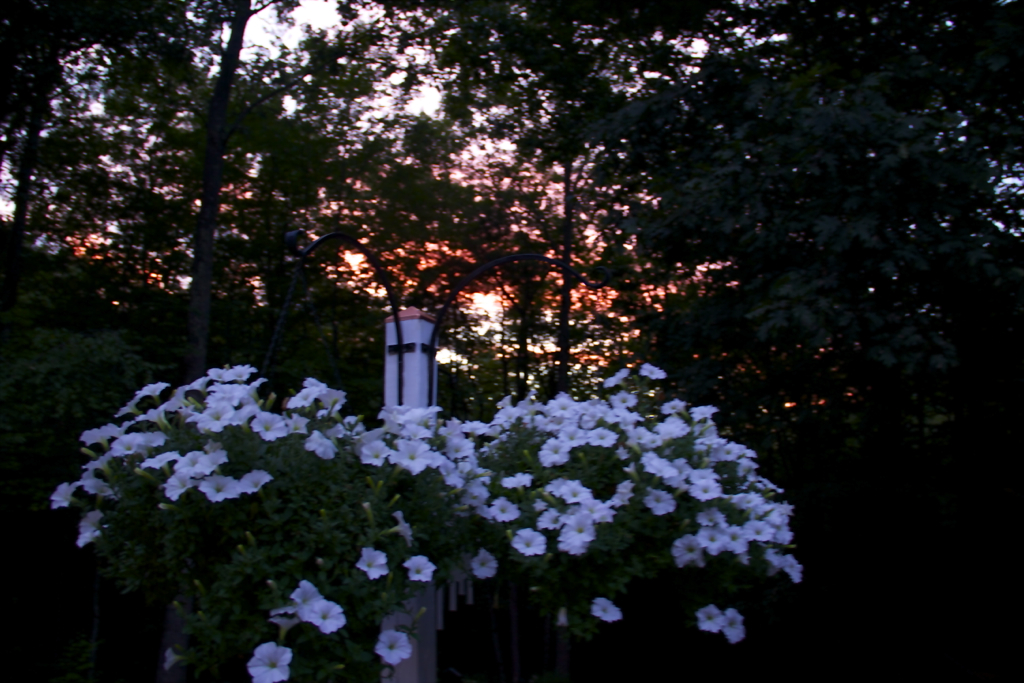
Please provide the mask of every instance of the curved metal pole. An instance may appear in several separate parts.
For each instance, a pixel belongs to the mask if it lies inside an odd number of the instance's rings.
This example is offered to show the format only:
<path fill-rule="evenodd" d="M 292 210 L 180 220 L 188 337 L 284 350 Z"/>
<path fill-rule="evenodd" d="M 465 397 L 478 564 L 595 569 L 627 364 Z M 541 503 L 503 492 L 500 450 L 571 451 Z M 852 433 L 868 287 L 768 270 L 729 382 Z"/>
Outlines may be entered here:
<path fill-rule="evenodd" d="M 518 254 L 501 257 L 479 267 L 463 278 L 450 293 L 446 299 L 438 314 L 430 340 L 431 360 L 428 376 L 428 400 L 434 401 L 434 375 L 437 363 L 436 356 L 440 330 L 449 309 L 461 291 L 481 275 L 487 271 L 504 264 L 519 261 L 529 260 L 540 261 L 559 267 L 565 272 L 570 274 L 591 290 L 596 290 L 602 288 L 610 281 L 611 273 L 601 265 L 596 269 L 603 273 L 603 279 L 599 282 L 591 282 L 570 266 L 562 261 L 538 254 Z"/>
<path fill-rule="evenodd" d="M 399 348 L 398 359 L 398 385 L 397 398 L 399 406 L 403 404 L 404 367 L 403 358 L 404 341 L 399 316 L 399 305 L 397 296 L 387 275 L 386 269 L 374 253 L 354 238 L 343 233 L 335 232 L 321 236 L 301 250 L 298 247 L 298 235 L 305 231 L 300 229 L 286 233 L 286 246 L 299 257 L 299 268 L 303 265 L 307 257 L 323 243 L 333 240 L 339 240 L 354 248 L 366 257 L 374 271 L 376 278 L 385 289 L 391 309 L 396 332 L 396 338 Z"/>

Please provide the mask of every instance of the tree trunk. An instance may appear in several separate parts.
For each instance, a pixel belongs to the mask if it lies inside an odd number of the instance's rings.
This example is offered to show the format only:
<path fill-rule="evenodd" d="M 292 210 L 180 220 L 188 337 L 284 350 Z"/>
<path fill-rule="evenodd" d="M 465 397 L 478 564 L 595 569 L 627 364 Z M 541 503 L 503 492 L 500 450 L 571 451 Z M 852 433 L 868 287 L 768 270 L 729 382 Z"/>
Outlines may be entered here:
<path fill-rule="evenodd" d="M 206 140 L 199 214 L 197 218 L 193 244 L 193 258 L 187 326 L 187 346 L 185 362 L 185 381 L 190 382 L 206 373 L 212 296 L 214 234 L 220 205 L 220 196 L 223 180 L 224 158 L 228 139 L 227 116 L 233 82 L 238 67 L 247 22 L 253 15 L 249 0 L 236 0 L 227 46 L 222 55 L 218 76 L 209 102 L 206 126 Z M 165 612 L 160 658 L 156 679 L 156 683 L 186 683 L 187 672 L 184 666 L 174 666 L 166 671 L 164 667 L 164 654 L 168 648 L 176 650 L 187 647 L 188 637 L 185 631 L 185 619 L 172 605 L 168 605 Z"/>
<path fill-rule="evenodd" d="M 570 361 L 569 324 L 569 316 L 573 283 L 572 276 L 563 270 L 559 319 L 557 383 L 556 392 L 569 392 L 569 367 Z M 561 260 L 571 267 L 572 256 L 573 216 L 575 200 L 572 188 L 572 165 L 569 161 L 564 168 L 564 178 L 562 242 Z"/>
<path fill-rule="evenodd" d="M 38 155 L 38 150 L 43 118 L 41 109 L 46 105 L 38 102 L 32 106 L 26 133 L 25 145 L 18 168 L 17 187 L 15 195 L 15 208 L 8 239 L 3 289 L 0 295 L 0 312 L 10 311 L 17 301 L 21 270 L 21 254 L 27 222 L 27 216 L 32 180 Z"/>
<path fill-rule="evenodd" d="M 190 382 L 206 372 L 212 297 L 214 235 L 220 204 L 220 195 L 223 181 L 224 159 L 228 138 L 227 115 L 233 81 L 237 70 L 246 26 L 253 13 L 250 7 L 250 0 L 236 0 L 228 44 L 222 56 L 219 71 L 208 109 L 200 210 L 197 219 L 193 245 L 194 252 L 187 325 L 187 348 L 185 362 L 185 381 Z"/>

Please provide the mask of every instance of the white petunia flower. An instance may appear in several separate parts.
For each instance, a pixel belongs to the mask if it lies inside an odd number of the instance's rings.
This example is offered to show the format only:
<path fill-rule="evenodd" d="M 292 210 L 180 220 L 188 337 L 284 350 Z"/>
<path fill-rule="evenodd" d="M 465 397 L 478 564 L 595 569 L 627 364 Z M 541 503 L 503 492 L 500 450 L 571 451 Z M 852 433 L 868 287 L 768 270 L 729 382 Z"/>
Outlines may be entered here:
<path fill-rule="evenodd" d="M 94 495 L 105 496 L 113 496 L 114 491 L 106 481 L 97 477 L 97 469 L 89 469 L 83 475 L 79 483 L 86 492 Z"/>
<path fill-rule="evenodd" d="M 150 447 L 158 444 L 145 433 L 136 432 L 136 433 L 125 434 L 117 438 L 111 445 L 110 452 L 112 455 L 120 457 L 143 453 Z M 166 439 L 166 436 L 161 433 L 154 433 L 158 434 Z"/>
<path fill-rule="evenodd" d="M 324 407 L 316 413 L 317 417 L 322 418 L 332 416 L 339 411 L 345 402 L 347 393 L 341 390 L 328 389 L 319 393 L 317 398 Z"/>
<path fill-rule="evenodd" d="M 564 483 L 555 494 L 562 498 L 566 503 L 571 504 L 581 503 L 593 498 L 592 491 L 577 480 L 571 480 Z"/>
<path fill-rule="evenodd" d="M 677 477 L 679 473 L 672 463 L 651 451 L 646 451 L 640 459 L 645 471 L 663 479 L 672 479 Z"/>
<path fill-rule="evenodd" d="M 696 536 L 702 548 L 712 555 L 717 555 L 724 550 L 728 549 L 729 539 L 725 529 L 718 527 L 702 527 Z"/>
<path fill-rule="evenodd" d="M 333 459 L 337 453 L 337 448 L 331 440 L 315 429 L 312 434 L 305 440 L 304 446 L 305 450 L 315 453 L 320 458 L 327 460 Z"/>
<path fill-rule="evenodd" d="M 598 447 L 604 447 L 609 448 L 614 446 L 618 439 L 618 435 L 610 430 L 598 427 L 590 431 L 588 438 L 590 445 Z"/>
<path fill-rule="evenodd" d="M 225 427 L 234 423 L 236 413 L 233 407 L 229 404 L 215 403 L 217 404 L 210 405 L 201 413 L 194 414 L 187 418 L 187 422 L 194 422 L 200 431 L 207 431 L 216 433 L 222 432 Z"/>
<path fill-rule="evenodd" d="M 169 451 L 149 458 L 141 462 L 139 466 L 141 468 L 158 469 L 169 463 L 175 463 L 182 457 L 177 451 Z"/>
<path fill-rule="evenodd" d="M 124 428 L 113 424 L 107 424 L 105 426 L 83 432 L 80 438 L 84 445 L 88 446 L 106 441 L 113 437 L 118 437 L 122 435 Z"/>
<path fill-rule="evenodd" d="M 762 520 L 751 520 L 743 524 L 750 540 L 765 542 L 771 541 L 775 533 L 775 529 L 773 527 Z"/>
<path fill-rule="evenodd" d="M 402 467 L 414 475 L 418 475 L 434 462 L 429 446 L 421 441 L 414 441 L 406 439 L 398 439 L 396 443 L 397 450 L 389 456 L 389 460 L 394 464 Z"/>
<path fill-rule="evenodd" d="M 308 418 L 296 414 L 288 417 L 285 421 L 285 425 L 288 433 L 291 434 L 297 433 L 304 434 L 308 434 L 307 426 L 309 422 Z"/>
<path fill-rule="evenodd" d="M 223 371 L 220 381 L 225 382 L 245 382 L 251 374 L 255 373 L 256 369 L 249 365 L 237 365 Z"/>
<path fill-rule="evenodd" d="M 636 405 L 638 401 L 637 396 L 625 391 L 620 391 L 609 398 L 608 401 L 612 408 L 619 411 L 626 411 Z"/>
<path fill-rule="evenodd" d="M 729 643 L 734 644 L 744 639 L 745 635 L 745 629 L 742 616 L 735 608 L 728 608 L 723 615 L 724 622 L 722 626 L 722 631 Z"/>
<path fill-rule="evenodd" d="M 655 432 L 661 436 L 664 440 L 677 439 L 688 435 L 691 431 L 691 426 L 678 417 L 670 416 L 655 427 Z"/>
<path fill-rule="evenodd" d="M 403 511 L 397 511 L 391 514 L 397 521 L 397 525 L 395 529 L 400 536 L 405 540 L 408 546 L 412 546 L 413 534 L 411 526 L 405 521 Z"/>
<path fill-rule="evenodd" d="M 485 485 L 478 481 L 470 483 L 465 489 L 462 498 L 463 503 L 474 508 L 484 506 L 489 498 L 489 493 Z"/>
<path fill-rule="evenodd" d="M 76 544 L 78 547 L 82 547 L 98 538 L 101 534 L 100 520 L 103 516 L 103 511 L 93 510 L 84 515 L 79 525 L 79 535 Z"/>
<path fill-rule="evenodd" d="M 569 461 L 571 446 L 560 439 L 554 438 L 548 440 L 542 447 L 538 454 L 539 460 L 544 467 L 553 467 L 562 465 Z"/>
<path fill-rule="evenodd" d="M 496 573 L 498 565 L 495 557 L 485 549 L 480 549 L 476 556 L 472 558 L 470 566 L 473 574 L 477 579 L 484 579 L 493 577 Z"/>
<path fill-rule="evenodd" d="M 563 524 L 558 541 L 558 550 L 574 555 L 580 555 L 585 553 L 590 544 L 596 537 L 592 516 L 585 512 L 580 512 L 572 515 L 564 515 L 562 519 Z"/>
<path fill-rule="evenodd" d="M 772 566 L 769 575 L 776 573 L 779 569 L 785 571 L 793 582 L 797 583 L 801 582 L 803 567 L 792 555 L 783 555 L 773 548 L 769 548 L 765 553 L 764 558 Z"/>
<path fill-rule="evenodd" d="M 362 445 L 358 449 L 360 460 L 363 464 L 373 465 L 379 467 L 383 465 L 394 453 L 383 440 L 375 440 Z"/>
<path fill-rule="evenodd" d="M 260 645 L 254 650 L 253 656 L 247 664 L 248 673 L 253 677 L 253 683 L 275 683 L 288 680 L 290 675 L 289 664 L 292 659 L 292 649 L 280 646 L 273 642 L 268 642 Z"/>
<path fill-rule="evenodd" d="M 673 512 L 676 508 L 676 502 L 673 496 L 667 492 L 651 488 L 644 500 L 645 505 L 652 510 L 654 515 L 659 516 Z"/>
<path fill-rule="evenodd" d="M 725 625 L 726 621 L 725 617 L 716 605 L 711 604 L 699 609 L 696 613 L 698 629 L 714 633 L 720 632 Z"/>
<path fill-rule="evenodd" d="M 677 399 L 666 402 L 661 408 L 662 414 L 669 415 L 681 412 L 685 410 L 687 405 L 685 401 Z"/>
<path fill-rule="evenodd" d="M 742 554 L 747 552 L 749 548 L 749 538 L 743 527 L 735 526 L 730 526 L 726 528 L 726 536 L 727 538 L 726 549 L 737 554 Z"/>
<path fill-rule="evenodd" d="M 591 614 L 605 622 L 614 622 L 622 619 L 622 611 L 608 599 L 599 597 L 593 600 L 591 608 Z"/>
<path fill-rule="evenodd" d="M 525 528 L 517 531 L 512 541 L 512 546 L 522 554 L 527 556 L 542 555 L 546 550 L 546 546 L 547 540 L 545 536 L 533 529 Z"/>
<path fill-rule="evenodd" d="M 408 570 L 409 578 L 412 581 L 431 582 L 436 566 L 425 556 L 421 555 L 417 555 L 408 559 L 403 565 Z"/>
<path fill-rule="evenodd" d="M 712 500 L 721 496 L 723 492 L 721 486 L 718 481 L 718 475 L 711 469 L 693 469 L 688 474 L 691 485 L 688 492 L 699 501 L 707 501 Z"/>
<path fill-rule="evenodd" d="M 175 473 L 180 473 L 186 476 L 203 476 L 211 472 L 213 468 L 208 471 L 200 471 L 202 468 L 201 463 L 202 459 L 206 454 L 202 451 L 191 451 L 177 460 L 174 465 L 174 469 Z"/>
<path fill-rule="evenodd" d="M 659 380 L 667 378 L 667 373 L 663 370 L 649 363 L 645 363 L 639 370 L 640 375 L 653 380 Z"/>
<path fill-rule="evenodd" d="M 610 523 L 613 519 L 615 515 L 615 510 L 609 505 L 596 499 L 592 499 L 579 504 L 579 509 L 591 516 L 595 524 L 606 523 Z"/>
<path fill-rule="evenodd" d="M 251 421 L 250 426 L 253 432 L 257 434 L 265 441 L 274 441 L 280 438 L 287 436 L 289 432 L 289 426 L 285 419 L 280 416 L 273 413 L 265 412 L 260 412 Z"/>
<path fill-rule="evenodd" d="M 217 449 L 204 452 L 198 456 L 196 463 L 191 469 L 190 473 L 192 477 L 210 475 L 221 465 L 228 462 L 227 452 L 222 449 Z"/>
<path fill-rule="evenodd" d="M 300 618 L 296 617 L 276 616 L 272 616 L 268 620 L 286 631 L 303 621 Z"/>
<path fill-rule="evenodd" d="M 301 609 L 314 603 L 324 598 L 319 591 L 312 583 L 307 580 L 302 580 L 299 585 L 289 596 L 293 602 L 296 609 Z"/>
<path fill-rule="evenodd" d="M 677 567 L 682 568 L 688 565 L 692 564 L 698 567 L 704 567 L 705 561 L 701 544 L 697 537 L 691 534 L 687 534 L 673 542 L 671 553 Z"/>
<path fill-rule="evenodd" d="M 696 517 L 697 522 L 702 526 L 724 526 L 728 523 L 724 515 L 717 507 L 712 507 L 699 512 Z"/>
<path fill-rule="evenodd" d="M 169 671 L 177 662 L 183 659 L 180 655 L 176 654 L 172 648 L 168 647 L 165 651 L 164 656 L 164 663 L 163 667 L 165 671 Z"/>
<path fill-rule="evenodd" d="M 239 482 L 233 478 L 221 475 L 213 475 L 203 480 L 199 483 L 198 488 L 212 502 L 218 502 L 239 497 L 242 493 L 242 489 Z"/>
<path fill-rule="evenodd" d="M 605 380 L 603 384 L 604 388 L 611 388 L 620 384 L 629 374 L 629 368 L 623 368 Z"/>
<path fill-rule="evenodd" d="M 50 497 L 51 503 L 51 509 L 63 508 L 69 506 L 72 500 L 72 495 L 75 489 L 81 485 L 81 482 L 76 482 L 72 483 L 61 483 Z"/>
<path fill-rule="evenodd" d="M 532 483 L 533 479 L 533 475 L 528 473 L 518 473 L 511 476 L 505 477 L 501 480 L 501 484 L 504 488 L 509 489 L 520 487 L 529 487 Z"/>
<path fill-rule="evenodd" d="M 560 528 L 562 524 L 561 515 L 557 510 L 552 508 L 545 511 L 539 516 L 537 523 L 539 529 L 556 530 Z"/>
<path fill-rule="evenodd" d="M 162 486 L 165 494 L 171 501 L 177 501 L 184 492 L 194 486 L 196 482 L 185 472 L 174 472 Z"/>
<path fill-rule="evenodd" d="M 312 378 L 306 378 L 303 383 L 304 389 L 295 396 L 290 398 L 285 402 L 285 406 L 291 410 L 311 406 L 321 392 L 329 390 L 326 384 Z"/>
<path fill-rule="evenodd" d="M 438 469 L 443 476 L 445 483 L 452 488 L 463 488 L 465 485 L 465 478 L 459 470 L 458 465 L 453 461 L 438 454 L 439 464 Z"/>
<path fill-rule="evenodd" d="M 699 406 L 691 410 L 690 413 L 694 421 L 710 420 L 711 416 L 719 410 L 715 407 L 711 406 Z"/>
<path fill-rule="evenodd" d="M 403 424 L 399 431 L 399 435 L 404 438 L 412 440 L 425 440 L 430 438 L 433 434 L 432 430 L 423 425 L 417 424 Z"/>
<path fill-rule="evenodd" d="M 274 479 L 274 477 L 264 470 L 254 470 L 242 476 L 239 482 L 239 487 L 240 493 L 245 494 L 256 493 L 260 488 Z"/>
<path fill-rule="evenodd" d="M 299 618 L 318 627 L 321 632 L 325 634 L 333 633 L 346 625 L 347 619 L 342 608 L 338 604 L 320 597 L 311 603 L 300 607 L 298 611 Z"/>
<path fill-rule="evenodd" d="M 634 482 L 630 480 L 626 480 L 617 484 L 616 493 L 608 503 L 611 507 L 616 508 L 627 505 L 633 494 Z"/>
<path fill-rule="evenodd" d="M 475 449 L 473 442 L 468 439 L 460 437 L 453 437 L 449 436 L 446 446 L 448 456 L 454 460 L 461 460 L 473 454 Z"/>
<path fill-rule="evenodd" d="M 386 630 L 381 633 L 375 646 L 374 650 L 382 659 L 386 663 L 393 666 L 410 657 L 412 653 L 412 646 L 407 635 L 401 632 L 393 630 Z"/>
<path fill-rule="evenodd" d="M 387 557 L 385 553 L 369 547 L 363 547 L 361 553 L 361 559 L 356 563 L 356 567 L 364 571 L 372 581 L 383 576 L 388 573 Z"/>
<path fill-rule="evenodd" d="M 510 522 L 520 517 L 521 512 L 518 506 L 504 497 L 499 497 L 494 501 L 490 507 L 491 515 L 494 520 L 500 522 Z"/>

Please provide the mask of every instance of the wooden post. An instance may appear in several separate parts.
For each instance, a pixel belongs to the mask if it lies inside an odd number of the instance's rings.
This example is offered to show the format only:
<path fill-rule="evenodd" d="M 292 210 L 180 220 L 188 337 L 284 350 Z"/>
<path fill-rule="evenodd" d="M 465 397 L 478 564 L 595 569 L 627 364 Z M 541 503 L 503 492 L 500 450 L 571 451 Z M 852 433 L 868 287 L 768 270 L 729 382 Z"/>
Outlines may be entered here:
<path fill-rule="evenodd" d="M 412 407 L 425 407 L 436 405 L 436 366 L 433 362 L 434 353 L 429 344 L 435 321 L 433 317 L 412 306 L 398 313 L 405 349 L 398 348 L 393 316 L 389 316 L 385 322 L 385 385 L 384 406 L 397 406 L 398 384 L 398 353 L 404 353 L 403 404 Z M 394 677 L 389 679 L 389 683 L 437 683 L 437 631 L 440 617 L 438 589 L 431 583 L 418 595 L 407 602 L 405 607 L 412 616 L 425 609 L 417 624 L 411 657 L 395 667 Z M 410 614 L 394 614 L 387 617 L 382 624 L 383 630 L 413 623 Z M 435 396 L 428 397 L 428 372 L 435 372 Z"/>

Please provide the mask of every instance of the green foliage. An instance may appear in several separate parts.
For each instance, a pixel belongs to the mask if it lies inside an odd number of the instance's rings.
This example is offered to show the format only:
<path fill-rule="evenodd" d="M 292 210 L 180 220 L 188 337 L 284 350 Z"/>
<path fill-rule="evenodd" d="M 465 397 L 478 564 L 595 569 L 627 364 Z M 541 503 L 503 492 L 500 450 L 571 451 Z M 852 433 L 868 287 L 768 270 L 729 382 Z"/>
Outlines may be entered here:
<path fill-rule="evenodd" d="M 1012 351 L 1023 311 L 1019 303 L 1024 276 L 1017 177 L 1021 168 L 1019 102 L 1006 96 L 1017 73 L 1006 65 L 1020 61 L 1018 7 L 989 3 L 983 8 L 950 3 L 866 7 L 795 2 L 751 8 L 752 34 L 744 45 L 729 38 L 723 26 L 700 70 L 625 108 L 602 129 L 610 175 L 633 174 L 658 200 L 635 205 L 630 222 L 641 243 L 683 278 L 690 305 L 645 317 L 661 356 L 690 396 L 735 407 L 733 426 L 753 435 L 789 409 L 791 430 L 774 427 L 761 446 L 772 448 L 816 430 L 823 439 L 863 448 L 869 427 L 883 440 L 910 434 L 919 445 L 947 440 L 949 431 L 927 415 L 949 415 L 990 392 L 1006 395 L 994 377 L 988 391 L 959 394 L 960 376 L 991 375 L 991 358 L 1019 373 L 1020 361 Z"/>
<path fill-rule="evenodd" d="M 55 485 L 74 472 L 77 459 L 76 435 L 97 422 L 127 400 L 139 384 L 149 381 L 158 367 L 144 360 L 135 348 L 126 343 L 122 334 L 110 331 L 84 333 L 65 330 L 37 329 L 12 338 L 0 348 L 0 362 L 5 370 L 0 376 L 0 477 L 4 504 L 12 509 L 41 508 Z"/>
<path fill-rule="evenodd" d="M 83 637 L 71 642 L 62 656 L 60 666 L 64 673 L 50 679 L 48 683 L 92 683 L 96 680 L 92 675 L 94 667 L 94 648 L 92 643 L 87 639 Z"/>

